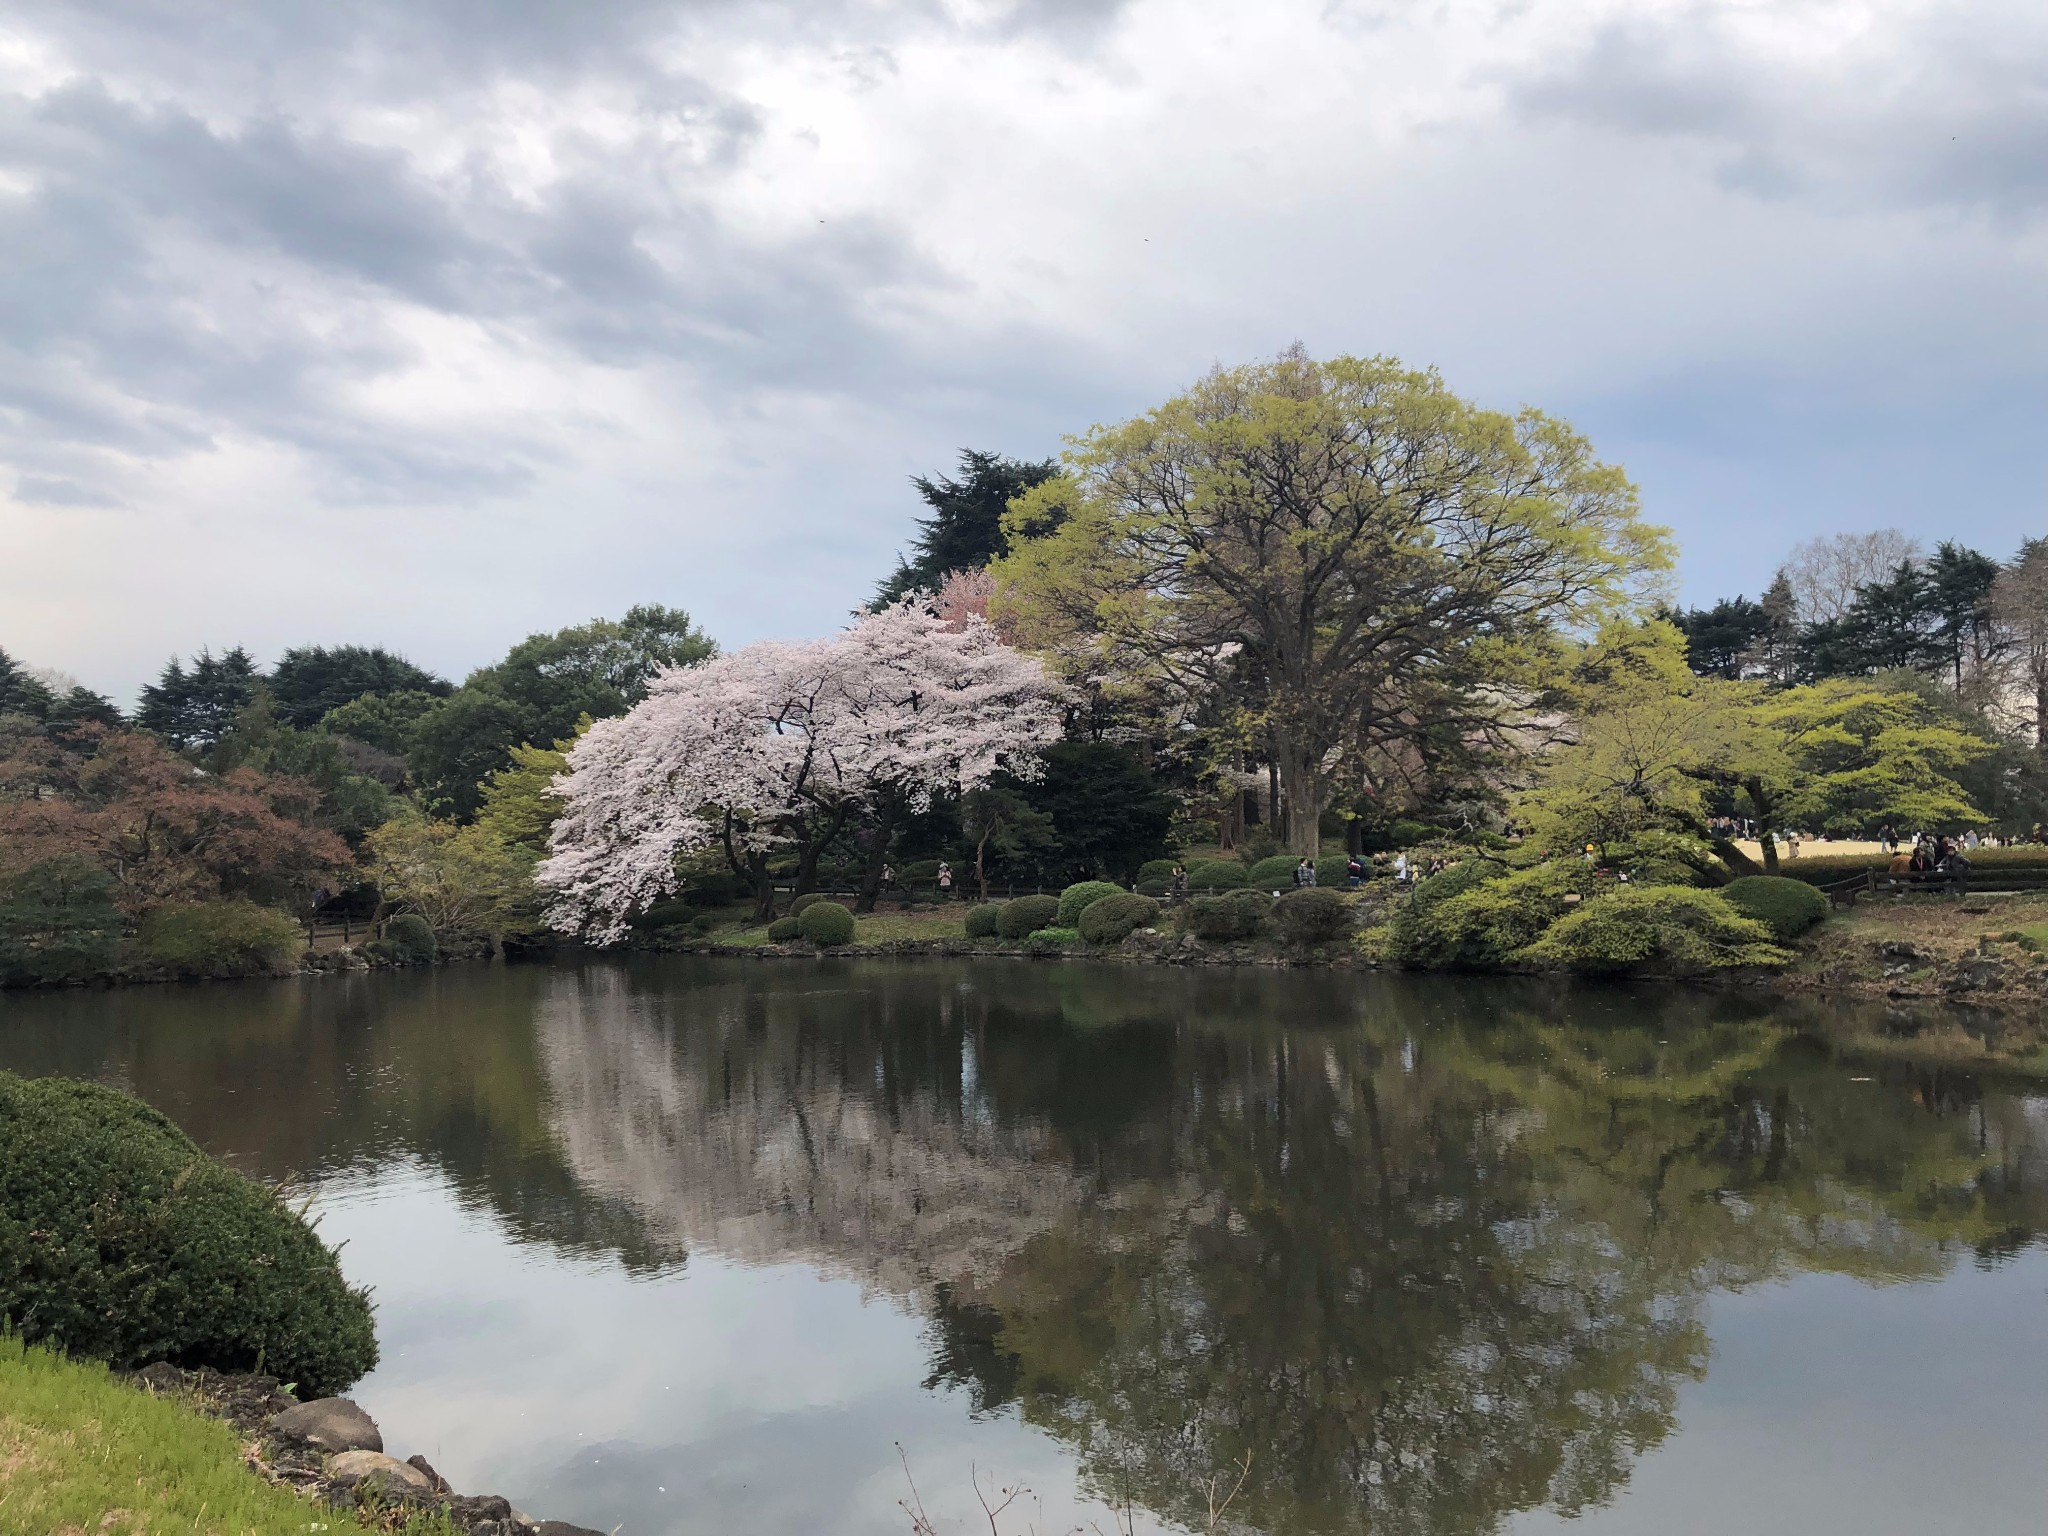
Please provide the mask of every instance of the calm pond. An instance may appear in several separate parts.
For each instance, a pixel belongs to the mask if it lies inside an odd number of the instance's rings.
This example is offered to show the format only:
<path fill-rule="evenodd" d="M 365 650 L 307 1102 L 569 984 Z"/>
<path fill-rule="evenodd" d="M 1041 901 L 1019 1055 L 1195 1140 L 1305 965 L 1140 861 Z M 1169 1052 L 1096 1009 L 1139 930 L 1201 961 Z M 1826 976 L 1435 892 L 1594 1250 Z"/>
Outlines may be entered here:
<path fill-rule="evenodd" d="M 666 960 L 567 967 L 513 966 L 0 999 L 0 1066 L 101 1078 L 133 1089 L 248 1172 L 304 1179 L 351 1276 L 376 1288 L 384 1362 L 356 1391 L 399 1455 L 423 1451 L 458 1487 L 627 1536 L 907 1532 L 910 1482 L 941 1532 L 988 1530 L 972 1485 L 1029 1485 L 1003 1530 L 1116 1529 L 1111 1503 L 1134 1502 L 1138 1529 L 1204 1525 L 1208 1487 L 1251 1458 L 1230 1517 L 1255 1532 L 1483 1533 L 2040 1532 L 2048 1520 L 2047 1098 L 1950 1073 L 1841 1064 L 1782 1006 L 1754 998 L 1290 972 L 1177 971 L 1080 964 Z"/>

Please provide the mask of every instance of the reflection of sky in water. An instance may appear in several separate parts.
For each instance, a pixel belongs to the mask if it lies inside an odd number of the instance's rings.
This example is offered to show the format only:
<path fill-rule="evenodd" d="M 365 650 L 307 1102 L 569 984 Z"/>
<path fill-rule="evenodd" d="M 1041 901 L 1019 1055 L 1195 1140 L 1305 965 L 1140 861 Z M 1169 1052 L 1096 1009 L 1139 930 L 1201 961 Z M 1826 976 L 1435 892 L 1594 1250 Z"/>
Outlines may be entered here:
<path fill-rule="evenodd" d="M 658 1279 L 635 1279 L 613 1264 L 567 1258 L 551 1247 L 510 1245 L 490 1215 L 463 1208 L 438 1176 L 399 1164 L 382 1173 L 328 1184 L 318 1201 L 323 1235 L 340 1243 L 349 1278 L 375 1287 L 383 1363 L 350 1393 L 378 1421 L 393 1454 L 421 1453 L 460 1490 L 500 1492 L 528 1512 L 637 1536 L 672 1532 L 905 1533 L 909 1522 L 897 1502 L 909 1493 L 895 1447 L 900 1441 L 930 1513 L 981 1518 L 968 1484 L 972 1467 L 1035 1490 L 1037 1530 L 1064 1533 L 1095 1519 L 1108 1531 L 1110 1512 L 1077 1496 L 1070 1457 L 1050 1439 L 1006 1416 L 970 1420 L 959 1395 L 922 1390 L 928 1352 L 920 1320 L 847 1279 L 823 1278 L 807 1264 L 743 1267 L 703 1253 Z M 971 1527 L 941 1518 L 941 1532 Z"/>

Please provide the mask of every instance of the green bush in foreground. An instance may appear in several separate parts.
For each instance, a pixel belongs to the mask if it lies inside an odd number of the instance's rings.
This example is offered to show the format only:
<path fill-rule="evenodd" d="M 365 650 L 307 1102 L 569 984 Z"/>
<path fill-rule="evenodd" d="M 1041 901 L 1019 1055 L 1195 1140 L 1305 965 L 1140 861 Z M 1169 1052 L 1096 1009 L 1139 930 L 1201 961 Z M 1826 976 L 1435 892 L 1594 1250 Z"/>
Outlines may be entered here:
<path fill-rule="evenodd" d="M 1248 882 L 1246 866 L 1236 862 L 1218 859 L 1197 859 L 1186 865 L 1189 890 L 1194 891 L 1217 891 L 1244 888 Z"/>
<path fill-rule="evenodd" d="M 1035 931 L 1051 926 L 1057 918 L 1058 900 L 1050 895 L 1036 894 L 1015 898 L 998 907 L 997 933 L 1005 939 L 1020 940 Z"/>
<path fill-rule="evenodd" d="M 59 1343 L 67 1350 L 128 1368 L 159 1360 L 231 1371 L 262 1369 L 297 1385 L 305 1397 L 339 1392 L 376 1365 L 377 1351 L 367 1294 L 347 1286 L 334 1255 L 280 1196 L 214 1161 L 156 1110 L 105 1086 L 59 1078 L 27 1080 L 0 1072 L 0 1308 L 27 1341 Z"/>
<path fill-rule="evenodd" d="M 1080 934 L 1075 929 L 1048 927 L 1031 932 L 1025 937 L 1024 944 L 1027 954 L 1047 954 L 1073 948 L 1082 942 Z"/>
<path fill-rule="evenodd" d="M 817 892 L 809 892 L 792 898 L 787 915 L 792 918 L 799 917 L 812 906 L 828 900 L 824 894 Z"/>
<path fill-rule="evenodd" d="M 802 929 L 799 917 L 791 915 L 779 918 L 770 923 L 766 931 L 766 937 L 770 942 L 781 943 L 794 941 L 802 936 Z"/>
<path fill-rule="evenodd" d="M 8 1454 L 0 1466 L 0 1532 L 155 1532 L 274 1533 L 325 1529 L 336 1536 L 389 1530 L 388 1522 L 311 1504 L 291 1489 L 266 1482 L 244 1465 L 242 1441 L 231 1427 L 173 1399 L 155 1397 L 111 1376 L 104 1365 L 39 1347 L 24 1347 L 17 1336 L 0 1337 L 0 1415 L 4 1415 Z M 403 1528 L 408 1532 L 453 1534 L 443 1516 L 421 1514 Z"/>
<path fill-rule="evenodd" d="M 1288 855 L 1276 855 L 1258 861 L 1248 868 L 1246 882 L 1250 888 L 1278 892 L 1294 885 L 1298 859 Z"/>
<path fill-rule="evenodd" d="M 1425 902 L 1419 889 L 1411 901 L 1408 924 L 1396 922 L 1401 934 L 1403 964 L 1440 969 L 1488 969 L 1502 967 L 1572 909 L 1571 896 L 1586 896 L 1596 888 L 1591 868 L 1572 858 L 1505 873 L 1497 865 L 1480 867 L 1498 875 Z M 1431 888 L 1454 871 L 1424 883 Z"/>
<path fill-rule="evenodd" d="M 1141 894 L 1119 893 L 1096 900 L 1083 911 L 1079 923 L 1079 934 L 1089 944 L 1104 946 L 1119 944 L 1132 933 L 1153 923 L 1161 909 L 1158 901 Z"/>
<path fill-rule="evenodd" d="M 1540 939 L 1517 952 L 1519 960 L 1592 973 L 1617 973 L 1657 963 L 1686 972 L 1783 964 L 1791 957 L 1771 943 L 1771 931 L 1763 924 L 1740 914 L 1716 892 L 1673 886 L 1628 886 L 1589 899 L 1550 926 Z"/>
<path fill-rule="evenodd" d="M 1272 904 L 1272 899 L 1263 892 L 1243 890 L 1219 895 L 1192 897 L 1180 908 L 1180 922 L 1184 931 L 1208 942 L 1230 942 L 1251 938 L 1257 934 Z"/>
<path fill-rule="evenodd" d="M 1506 866 L 1494 860 L 1470 858 L 1416 884 L 1389 921 L 1386 943 L 1386 957 L 1395 963 L 1413 967 L 1434 967 L 1446 964 L 1447 947 L 1444 932 L 1436 916 L 1436 908 L 1457 895 L 1508 874 Z"/>
<path fill-rule="evenodd" d="M 437 942 L 432 929 L 423 917 L 408 913 L 393 917 L 386 923 L 383 936 L 393 959 L 400 964 L 425 964 L 433 961 L 437 953 Z"/>
<path fill-rule="evenodd" d="M 964 926 L 966 937 L 973 939 L 984 939 L 993 937 L 997 934 L 1001 908 L 1001 904 L 982 904 L 971 907 L 965 915 Z"/>
<path fill-rule="evenodd" d="M 821 901 L 808 906 L 797 918 L 802 938 L 821 947 L 833 947 L 849 943 L 854 937 L 855 927 L 853 915 L 844 905 L 828 901 Z"/>
<path fill-rule="evenodd" d="M 1777 940 L 1791 940 L 1810 929 L 1828 916 L 1828 898 L 1808 883 L 1784 877 L 1751 876 L 1735 879 L 1717 893 L 1736 911 L 1766 925 Z"/>
<path fill-rule="evenodd" d="M 159 906 L 144 918 L 137 940 L 137 954 L 145 969 L 176 979 L 201 979 L 286 974 L 294 970 L 305 947 L 305 936 L 289 915 L 242 900 Z"/>
<path fill-rule="evenodd" d="M 1122 888 L 1110 882 L 1091 880 L 1070 885 L 1061 892 L 1058 901 L 1056 926 L 1065 929 L 1077 929 L 1082 913 L 1092 904 L 1107 897 L 1123 894 Z"/>
<path fill-rule="evenodd" d="M 1274 917 L 1284 937 L 1295 943 L 1312 944 L 1333 941 L 1347 936 L 1353 929 L 1353 915 L 1349 902 L 1335 889 L 1305 888 L 1284 892 L 1274 904 Z"/>

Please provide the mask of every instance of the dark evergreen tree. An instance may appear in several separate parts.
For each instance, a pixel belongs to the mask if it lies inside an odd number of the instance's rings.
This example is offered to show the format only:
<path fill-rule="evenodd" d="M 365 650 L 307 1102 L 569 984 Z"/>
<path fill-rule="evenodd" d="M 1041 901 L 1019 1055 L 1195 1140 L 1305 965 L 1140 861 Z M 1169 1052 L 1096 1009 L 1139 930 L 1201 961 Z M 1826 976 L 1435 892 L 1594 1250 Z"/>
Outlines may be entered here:
<path fill-rule="evenodd" d="M 453 691 L 451 683 L 380 647 L 346 645 L 331 647 L 296 647 L 286 651 L 271 674 L 270 686 L 279 718 L 297 729 L 311 728 L 332 710 L 372 692 L 384 696 L 411 691 L 444 697 Z"/>
<path fill-rule="evenodd" d="M 46 719 L 53 734 L 82 725 L 95 725 L 118 730 L 125 722 L 121 711 L 105 696 L 79 685 L 53 697 Z"/>
<path fill-rule="evenodd" d="M 1053 745 L 1042 754 L 1042 777 L 1019 785 L 1001 780 L 1002 787 L 1017 791 L 1032 808 L 1052 821 L 1054 845 L 1041 870 L 1050 882 L 1102 876 L 1128 884 L 1145 861 L 1164 856 L 1175 804 L 1133 754 L 1112 742 L 1070 741 Z"/>
<path fill-rule="evenodd" d="M 38 721 L 46 719 L 53 701 L 51 690 L 0 648 L 0 715 L 23 715 Z"/>
<path fill-rule="evenodd" d="M 251 656 L 239 645 L 217 658 L 204 649 L 194 660 L 189 671 L 175 655 L 165 667 L 157 683 L 144 688 L 135 723 L 180 749 L 212 747 L 233 724 L 237 714 L 253 700 L 264 681 Z"/>
<path fill-rule="evenodd" d="M 1009 551 L 1000 520 L 1010 501 L 1059 474 L 1057 461 L 1028 462 L 970 449 L 960 453 L 959 479 L 917 477 L 911 482 L 934 516 L 918 520 L 919 533 L 893 575 L 878 588 L 877 603 L 889 604 L 916 590 L 935 590 L 949 572 L 982 568 Z"/>
<path fill-rule="evenodd" d="M 1945 540 L 1925 566 L 1929 601 L 1936 617 L 1936 630 L 1949 676 L 1957 690 L 1999 654 L 2003 643 L 1993 609 L 1992 591 L 2002 569 L 1997 561 L 1976 551 Z"/>
<path fill-rule="evenodd" d="M 1695 673 L 1737 679 L 1754 663 L 1755 650 L 1771 629 L 1770 617 L 1763 605 L 1740 596 L 1717 601 L 1710 609 L 1693 608 L 1667 615 L 1686 637 L 1689 664 Z"/>

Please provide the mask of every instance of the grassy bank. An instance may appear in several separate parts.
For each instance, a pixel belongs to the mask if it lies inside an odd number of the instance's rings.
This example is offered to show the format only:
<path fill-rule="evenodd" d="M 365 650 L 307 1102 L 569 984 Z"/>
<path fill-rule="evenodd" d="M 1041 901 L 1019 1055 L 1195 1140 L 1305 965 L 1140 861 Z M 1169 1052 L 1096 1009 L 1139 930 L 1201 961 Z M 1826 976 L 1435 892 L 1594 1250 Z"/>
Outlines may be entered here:
<path fill-rule="evenodd" d="M 70 1360 L 0 1335 L 0 1536 L 141 1536 L 174 1531 L 202 1536 L 264 1536 L 323 1531 L 337 1536 L 386 1529 L 316 1504 L 263 1480 L 246 1465 L 235 1432 L 180 1402 L 158 1398 L 114 1378 L 100 1364 Z"/>

